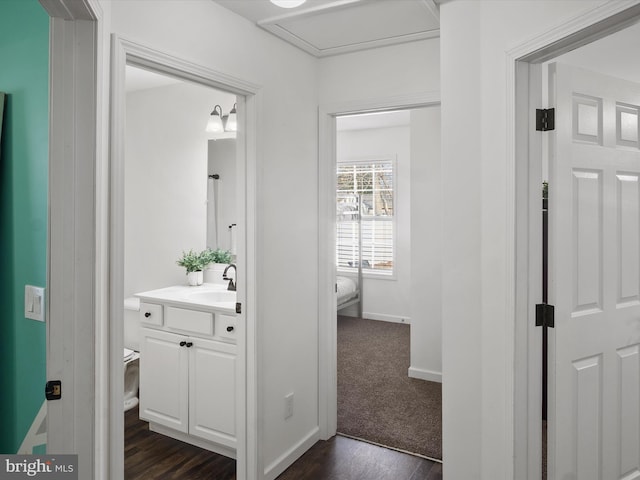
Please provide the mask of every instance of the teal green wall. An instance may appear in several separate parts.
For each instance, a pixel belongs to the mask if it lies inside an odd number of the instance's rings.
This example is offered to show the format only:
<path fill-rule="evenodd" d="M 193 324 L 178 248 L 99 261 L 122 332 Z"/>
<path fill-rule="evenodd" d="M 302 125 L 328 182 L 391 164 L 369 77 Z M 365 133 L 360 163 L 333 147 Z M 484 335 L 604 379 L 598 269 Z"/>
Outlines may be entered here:
<path fill-rule="evenodd" d="M 0 91 L 7 93 L 5 107 L 0 156 L 0 250 L 2 258 L 0 266 L 0 383 L 2 390 L 0 397 L 0 453 L 16 453 L 42 403 L 46 370 L 46 332 L 44 323 L 24 319 L 24 284 L 46 286 L 47 213 L 48 165 L 48 81 L 49 17 L 37 0 L 0 0 Z"/>

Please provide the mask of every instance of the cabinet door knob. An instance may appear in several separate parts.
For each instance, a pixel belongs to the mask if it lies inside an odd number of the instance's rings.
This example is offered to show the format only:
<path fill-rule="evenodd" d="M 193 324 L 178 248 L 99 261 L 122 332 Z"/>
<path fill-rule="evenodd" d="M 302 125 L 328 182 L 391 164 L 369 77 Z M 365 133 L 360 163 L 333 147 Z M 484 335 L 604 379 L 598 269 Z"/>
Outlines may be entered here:
<path fill-rule="evenodd" d="M 185 341 L 181 341 L 179 344 L 181 347 L 186 345 L 188 343 Z"/>
<path fill-rule="evenodd" d="M 232 326 L 227 326 L 226 328 L 227 332 L 232 332 L 234 329 L 234 327 Z"/>
<path fill-rule="evenodd" d="M 192 346 L 194 344 L 191 342 L 186 342 L 186 347 L 188 348 Z"/>
<path fill-rule="evenodd" d="M 144 316 L 147 318 L 151 316 L 151 313 L 149 312 L 145 312 Z"/>

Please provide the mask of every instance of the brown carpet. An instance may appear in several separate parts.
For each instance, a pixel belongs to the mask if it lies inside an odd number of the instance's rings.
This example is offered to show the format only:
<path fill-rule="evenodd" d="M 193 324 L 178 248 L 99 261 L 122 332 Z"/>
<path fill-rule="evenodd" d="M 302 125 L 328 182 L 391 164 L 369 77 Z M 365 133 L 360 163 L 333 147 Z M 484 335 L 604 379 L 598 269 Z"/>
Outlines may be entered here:
<path fill-rule="evenodd" d="M 338 433 L 438 460 L 442 460 L 441 419 L 441 384 L 410 378 L 407 373 L 410 365 L 409 325 L 338 316 L 338 350 L 337 354 L 338 374 Z"/>

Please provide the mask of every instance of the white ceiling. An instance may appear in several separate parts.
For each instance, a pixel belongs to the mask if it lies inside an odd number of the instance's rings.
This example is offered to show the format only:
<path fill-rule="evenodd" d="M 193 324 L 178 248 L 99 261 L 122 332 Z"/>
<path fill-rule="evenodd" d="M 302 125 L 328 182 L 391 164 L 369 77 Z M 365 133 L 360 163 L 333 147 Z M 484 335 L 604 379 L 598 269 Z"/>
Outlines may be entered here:
<path fill-rule="evenodd" d="M 181 83 L 181 80 L 171 76 L 163 75 L 147 70 L 127 65 L 125 69 L 126 81 L 126 93 L 152 88 L 161 87 Z"/>
<path fill-rule="evenodd" d="M 434 0 L 307 0 L 302 6 L 287 9 L 278 7 L 267 0 L 212 0 L 288 42 L 317 57 L 321 57 L 435 37 L 439 36 L 439 10 Z"/>

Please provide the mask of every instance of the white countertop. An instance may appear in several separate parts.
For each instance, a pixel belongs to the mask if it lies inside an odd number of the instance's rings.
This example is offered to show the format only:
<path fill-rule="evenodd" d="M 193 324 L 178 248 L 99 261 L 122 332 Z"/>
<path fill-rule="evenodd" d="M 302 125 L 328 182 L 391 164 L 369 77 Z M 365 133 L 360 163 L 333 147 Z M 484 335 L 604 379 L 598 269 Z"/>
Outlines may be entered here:
<path fill-rule="evenodd" d="M 145 292 L 137 293 L 133 296 L 140 298 L 142 302 L 168 304 L 181 307 L 227 314 L 235 315 L 236 301 L 236 292 L 227 290 L 227 286 L 223 284 L 212 284 L 206 283 L 199 286 L 177 285 Z"/>

